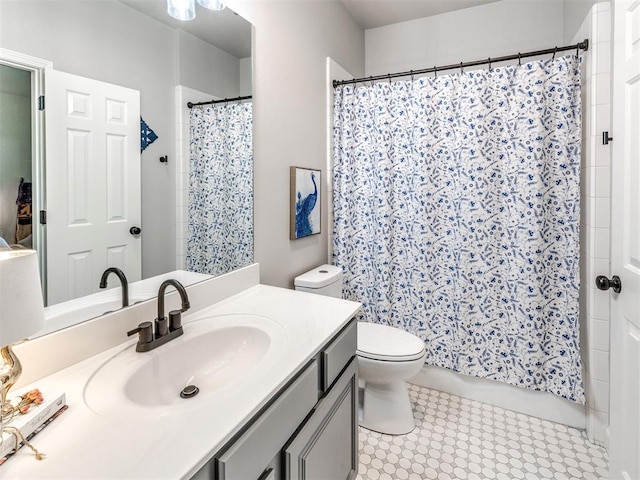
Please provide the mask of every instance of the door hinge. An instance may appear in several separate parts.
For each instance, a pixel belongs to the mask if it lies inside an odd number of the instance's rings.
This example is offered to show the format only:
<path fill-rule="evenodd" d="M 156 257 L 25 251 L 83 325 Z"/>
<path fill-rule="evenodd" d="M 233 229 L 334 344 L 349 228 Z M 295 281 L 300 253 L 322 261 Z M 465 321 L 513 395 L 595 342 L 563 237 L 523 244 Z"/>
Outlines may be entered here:
<path fill-rule="evenodd" d="M 45 109 L 45 97 L 42 95 L 38 97 L 38 110 L 42 110 L 41 111 Z"/>
<path fill-rule="evenodd" d="M 610 141 L 613 141 L 613 137 L 610 137 L 608 131 L 603 131 L 602 135 L 602 139 L 603 145 L 608 145 Z"/>
<path fill-rule="evenodd" d="M 41 210 L 39 213 L 39 218 L 40 224 L 45 225 L 47 224 L 47 215 L 45 210 Z"/>

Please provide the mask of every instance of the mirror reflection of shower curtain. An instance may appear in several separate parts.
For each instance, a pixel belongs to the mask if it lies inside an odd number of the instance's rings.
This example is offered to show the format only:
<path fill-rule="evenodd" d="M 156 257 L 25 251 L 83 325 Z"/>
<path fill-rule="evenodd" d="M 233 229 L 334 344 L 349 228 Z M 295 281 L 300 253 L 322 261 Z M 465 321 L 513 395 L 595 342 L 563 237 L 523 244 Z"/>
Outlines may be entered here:
<path fill-rule="evenodd" d="M 345 271 L 344 297 L 362 302 L 364 320 L 400 327 L 423 338 L 427 348 L 427 363 L 470 375 L 497 380 L 530 389 L 547 391 L 579 403 L 584 403 L 579 338 L 579 260 L 581 115 L 580 66 L 575 55 L 517 65 L 420 78 L 415 80 L 339 87 L 335 91 L 334 244 L 334 262 Z"/>
<path fill-rule="evenodd" d="M 252 102 L 219 104 L 192 108 L 190 114 L 190 156 L 186 270 L 213 275 L 220 275 L 253 263 L 253 163 L 252 140 Z"/>

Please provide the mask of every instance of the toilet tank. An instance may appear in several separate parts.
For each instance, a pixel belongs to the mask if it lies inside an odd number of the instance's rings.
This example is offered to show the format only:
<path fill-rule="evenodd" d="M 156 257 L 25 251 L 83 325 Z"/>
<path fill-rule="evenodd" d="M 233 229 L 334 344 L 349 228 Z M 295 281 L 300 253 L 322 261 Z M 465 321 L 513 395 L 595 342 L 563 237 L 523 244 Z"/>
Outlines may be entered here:
<path fill-rule="evenodd" d="M 341 268 L 332 265 L 324 264 L 295 278 L 294 283 L 296 290 L 311 293 L 334 297 L 338 298 L 342 298 L 342 272 Z"/>

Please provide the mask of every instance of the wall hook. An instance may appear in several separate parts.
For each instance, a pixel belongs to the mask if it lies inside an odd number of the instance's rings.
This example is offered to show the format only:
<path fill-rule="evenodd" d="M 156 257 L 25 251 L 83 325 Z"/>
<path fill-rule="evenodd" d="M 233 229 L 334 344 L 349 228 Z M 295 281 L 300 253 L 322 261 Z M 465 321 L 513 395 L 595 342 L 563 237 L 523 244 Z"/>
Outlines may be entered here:
<path fill-rule="evenodd" d="M 603 131 L 602 134 L 602 141 L 603 145 L 608 145 L 609 143 L 609 142 L 613 141 L 613 137 L 610 137 L 608 131 Z"/>
<path fill-rule="evenodd" d="M 160 162 L 163 163 L 168 163 L 168 157 L 166 154 L 165 156 L 161 156 L 159 159 Z"/>

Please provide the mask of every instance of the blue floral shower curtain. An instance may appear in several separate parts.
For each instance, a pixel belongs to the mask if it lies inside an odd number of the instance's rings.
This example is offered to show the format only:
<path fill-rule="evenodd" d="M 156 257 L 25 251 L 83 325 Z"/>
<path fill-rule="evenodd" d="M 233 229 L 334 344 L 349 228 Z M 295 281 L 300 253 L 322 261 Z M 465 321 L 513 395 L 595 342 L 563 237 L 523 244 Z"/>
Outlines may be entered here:
<path fill-rule="evenodd" d="M 363 320 L 397 326 L 423 338 L 427 347 L 427 363 L 467 374 L 552 393 L 577 402 L 584 402 L 578 325 L 581 115 L 579 58 L 572 55 L 550 60 L 405 81 L 339 87 L 335 91 L 334 241 L 334 262 L 345 271 L 344 297 L 363 302 Z"/>
<path fill-rule="evenodd" d="M 218 275 L 253 263 L 253 161 L 252 138 L 252 102 L 242 103 L 217 104 L 192 109 L 190 115 L 190 160 L 186 268 L 190 271 Z"/>

